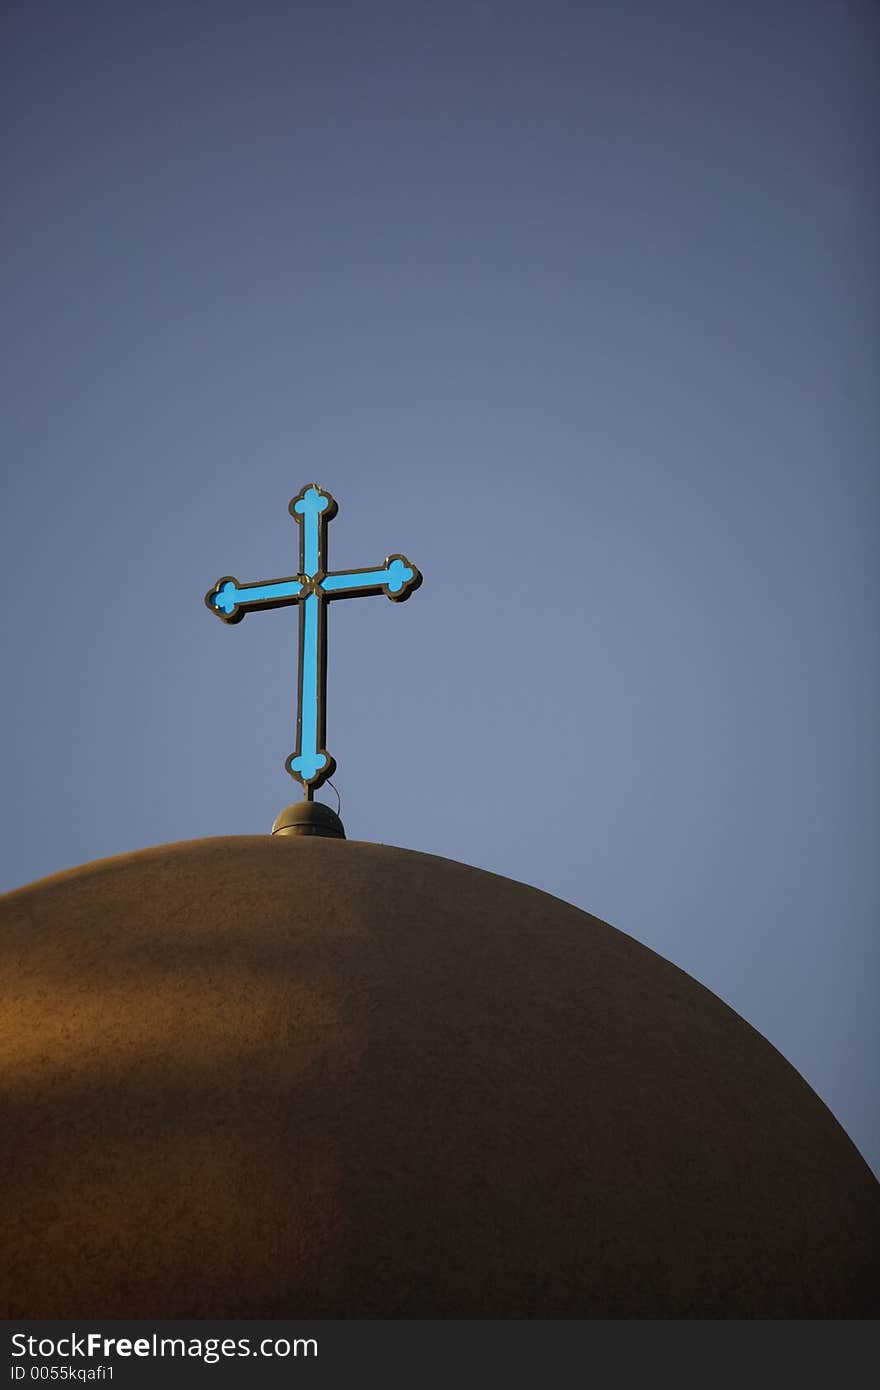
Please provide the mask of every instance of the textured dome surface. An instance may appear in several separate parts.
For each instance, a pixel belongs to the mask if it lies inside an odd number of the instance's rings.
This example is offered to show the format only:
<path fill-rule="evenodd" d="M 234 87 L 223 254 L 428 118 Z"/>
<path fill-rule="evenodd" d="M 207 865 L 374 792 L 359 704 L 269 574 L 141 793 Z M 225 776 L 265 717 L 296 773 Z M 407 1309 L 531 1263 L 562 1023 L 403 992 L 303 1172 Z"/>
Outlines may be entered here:
<path fill-rule="evenodd" d="M 623 933 L 555 898 L 506 879 L 429 855 L 345 840 L 241 837 L 176 844 L 91 864 L 6 895 L 1 918 L 3 1258 L 0 1262 L 0 1317 L 876 1317 L 879 1185 L 830 1112 L 778 1052 L 704 987 Z"/>

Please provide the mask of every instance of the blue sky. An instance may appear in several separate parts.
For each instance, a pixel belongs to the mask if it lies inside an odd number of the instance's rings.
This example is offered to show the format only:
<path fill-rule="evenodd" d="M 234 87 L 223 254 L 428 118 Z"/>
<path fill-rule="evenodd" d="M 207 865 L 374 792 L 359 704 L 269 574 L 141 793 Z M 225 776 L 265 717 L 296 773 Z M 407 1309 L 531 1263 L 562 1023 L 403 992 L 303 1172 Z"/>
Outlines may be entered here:
<path fill-rule="evenodd" d="M 206 613 L 202 595 L 224 573 L 246 581 L 293 573 L 298 551 L 288 500 L 313 479 L 336 495 L 330 565 L 363 568 L 402 550 L 424 571 L 424 587 L 403 607 L 377 598 L 331 608 L 328 732 L 348 835 L 447 855 L 536 885 L 602 916 L 696 976 L 766 1035 L 817 1089 L 874 1167 L 880 1168 L 878 960 L 878 230 L 874 72 L 880 17 L 873 3 L 609 0 L 592 3 L 48 3 L 3 9 L 4 628 L 2 886 L 9 888 L 84 861 L 172 840 L 265 831 L 297 790 L 282 768 L 294 745 L 296 617 L 292 609 L 256 614 L 229 630 Z"/>

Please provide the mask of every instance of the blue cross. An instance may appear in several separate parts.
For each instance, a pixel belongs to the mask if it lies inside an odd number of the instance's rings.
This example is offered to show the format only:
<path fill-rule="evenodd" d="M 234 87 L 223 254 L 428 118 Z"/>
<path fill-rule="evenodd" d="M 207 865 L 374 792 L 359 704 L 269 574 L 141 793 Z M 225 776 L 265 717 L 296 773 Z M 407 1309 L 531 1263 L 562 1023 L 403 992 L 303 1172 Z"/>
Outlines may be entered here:
<path fill-rule="evenodd" d="M 336 572 L 327 572 L 327 525 L 339 509 L 333 497 L 316 484 L 309 484 L 290 502 L 289 510 L 300 527 L 300 573 L 288 578 L 245 584 L 225 575 L 204 598 L 207 605 L 225 624 L 239 623 L 247 611 L 299 604 L 299 689 L 296 750 L 286 759 L 285 768 L 303 787 L 306 798 L 311 800 L 315 790 L 334 773 L 336 762 L 326 749 L 326 635 L 325 604 L 334 599 L 383 593 L 394 602 L 404 602 L 421 583 L 421 573 L 402 555 L 388 556 L 383 567 Z"/>

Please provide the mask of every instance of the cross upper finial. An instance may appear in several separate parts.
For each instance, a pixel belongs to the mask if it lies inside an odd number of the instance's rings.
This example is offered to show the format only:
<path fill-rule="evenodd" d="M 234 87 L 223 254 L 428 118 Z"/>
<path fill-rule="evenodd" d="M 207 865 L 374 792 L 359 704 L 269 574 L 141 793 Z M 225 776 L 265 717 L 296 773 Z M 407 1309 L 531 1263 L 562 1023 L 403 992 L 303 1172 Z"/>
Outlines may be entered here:
<path fill-rule="evenodd" d="M 421 573 L 402 555 L 390 555 L 383 567 L 328 573 L 326 528 L 339 509 L 334 497 L 313 482 L 302 489 L 291 501 L 288 508 L 300 528 L 300 571 L 288 578 L 242 584 L 232 576 L 223 576 L 204 598 L 208 608 L 227 624 L 240 622 L 248 610 L 299 605 L 299 688 L 296 749 L 284 763 L 289 774 L 302 784 L 307 800 L 335 771 L 335 761 L 326 748 L 326 603 L 335 599 L 382 593 L 395 602 L 404 602 L 422 583 Z"/>

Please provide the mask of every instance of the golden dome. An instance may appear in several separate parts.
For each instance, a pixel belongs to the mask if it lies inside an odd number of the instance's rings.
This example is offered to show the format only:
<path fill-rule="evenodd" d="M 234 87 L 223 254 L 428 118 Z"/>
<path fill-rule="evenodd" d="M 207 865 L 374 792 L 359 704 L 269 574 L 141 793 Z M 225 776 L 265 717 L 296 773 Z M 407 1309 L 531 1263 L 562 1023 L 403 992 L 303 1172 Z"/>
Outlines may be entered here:
<path fill-rule="evenodd" d="M 216 839 L 166 846 L 88 865 L 6 895 L 0 929 L 4 990 L 2 1170 L 6 1254 L 0 1276 L 0 1317 L 313 1318 L 848 1317 L 877 1316 L 878 1183 L 829 1111 L 788 1063 L 742 1019 L 689 976 L 607 924 L 533 888 L 431 855 L 336 839 L 268 836 Z"/>

